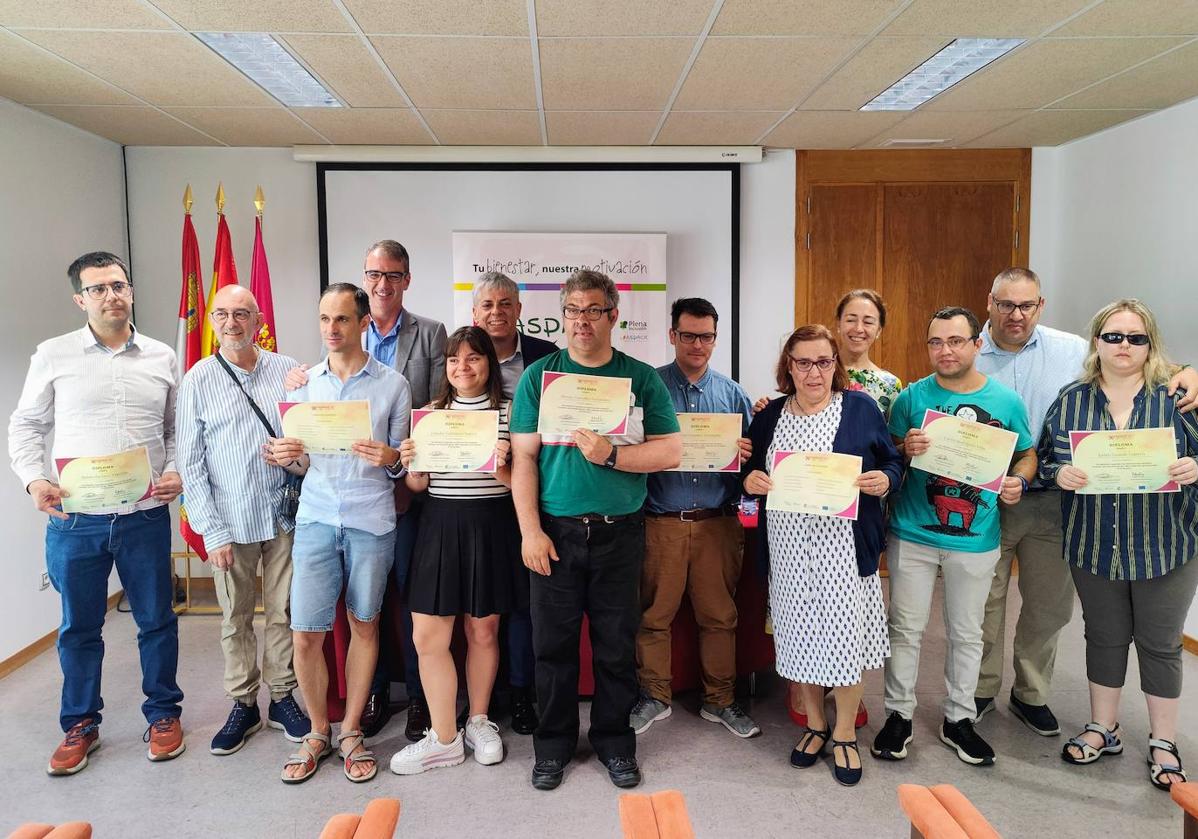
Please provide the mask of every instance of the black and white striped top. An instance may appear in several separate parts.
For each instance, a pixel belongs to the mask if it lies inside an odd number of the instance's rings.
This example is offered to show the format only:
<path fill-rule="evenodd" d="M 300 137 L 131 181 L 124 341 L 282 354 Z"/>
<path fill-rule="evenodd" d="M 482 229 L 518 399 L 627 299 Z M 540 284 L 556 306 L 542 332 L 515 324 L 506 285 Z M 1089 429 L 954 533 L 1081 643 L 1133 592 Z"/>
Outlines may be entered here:
<path fill-rule="evenodd" d="M 472 472 L 474 473 L 430 473 L 428 493 L 437 498 L 470 499 L 510 496 L 510 489 L 496 480 L 493 474 Z M 457 397 L 449 407 L 453 410 L 492 410 L 488 393 L 477 397 Z M 499 440 L 511 441 L 508 427 L 510 401 L 504 400 L 499 407 Z"/>

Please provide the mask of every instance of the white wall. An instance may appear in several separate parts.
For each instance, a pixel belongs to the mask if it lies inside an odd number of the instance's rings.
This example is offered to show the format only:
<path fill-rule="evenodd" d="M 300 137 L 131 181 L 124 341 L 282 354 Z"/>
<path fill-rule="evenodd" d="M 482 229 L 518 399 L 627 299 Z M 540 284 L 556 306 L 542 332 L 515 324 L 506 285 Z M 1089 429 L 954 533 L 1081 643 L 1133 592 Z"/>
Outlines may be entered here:
<path fill-rule="evenodd" d="M 106 250 L 127 257 L 123 171 L 120 146 L 0 98 L 0 246 L 7 303 L 0 314 L 5 340 L 0 356 L 0 413 L 6 422 L 16 405 L 34 347 L 42 340 L 81 327 L 86 319 L 72 300 L 66 269 L 74 258 L 87 251 Z M 0 504 L 5 544 L 5 583 L 0 588 L 0 661 L 56 629 L 61 617 L 59 595 L 52 589 L 38 590 L 44 566 L 45 516 L 34 509 L 19 480 L 10 471 L 0 485 Z M 117 589 L 115 574 L 110 583 L 110 593 Z"/>
<path fill-rule="evenodd" d="M 1033 157 L 1032 267 L 1046 277 L 1050 309 L 1060 327 L 1083 333 L 1093 313 L 1112 300 L 1129 295 L 1140 298 L 1156 313 L 1168 351 L 1176 359 L 1198 365 L 1198 331 L 1194 330 L 1198 271 L 1198 98 L 1055 149 L 1036 150 Z M 1192 607 L 1185 631 L 1198 638 L 1198 608 Z"/>

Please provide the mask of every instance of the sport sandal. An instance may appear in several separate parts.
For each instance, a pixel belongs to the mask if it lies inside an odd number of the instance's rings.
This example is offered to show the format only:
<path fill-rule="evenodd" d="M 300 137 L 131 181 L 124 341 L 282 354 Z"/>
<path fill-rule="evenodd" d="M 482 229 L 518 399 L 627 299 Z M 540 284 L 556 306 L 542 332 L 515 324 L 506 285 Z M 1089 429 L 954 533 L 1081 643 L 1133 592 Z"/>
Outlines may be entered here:
<path fill-rule="evenodd" d="M 1183 768 L 1176 744 L 1172 741 L 1150 737 L 1148 742 L 1149 748 L 1147 763 L 1149 767 L 1150 779 L 1154 787 L 1168 791 L 1177 781 L 1163 783 L 1160 779 L 1162 775 L 1173 775 L 1179 778 L 1182 783 L 1187 782 L 1187 774 Z M 1152 760 L 1152 749 L 1165 751 L 1172 755 L 1175 760 L 1175 765 L 1171 763 L 1157 763 Z"/>
<path fill-rule="evenodd" d="M 286 762 L 280 777 L 283 782 L 289 784 L 297 784 L 308 780 L 317 770 L 321 761 L 333 752 L 330 743 L 330 734 L 311 731 L 306 734 L 300 744 L 298 751 L 290 756 Z M 303 772 L 296 776 L 288 776 L 287 769 L 292 766 L 304 766 Z M 316 741 L 322 744 L 320 751 L 313 751 L 309 741 Z"/>
<path fill-rule="evenodd" d="M 1121 729 L 1118 722 L 1110 730 L 1095 722 L 1091 722 L 1086 724 L 1082 733 L 1066 742 L 1062 748 L 1061 757 L 1065 762 L 1076 765 L 1084 765 L 1092 763 L 1105 755 L 1120 755 L 1124 749 L 1117 732 Z M 1087 732 L 1097 733 L 1102 736 L 1104 741 L 1102 747 L 1096 748 L 1081 737 Z M 1080 759 L 1071 753 L 1070 748 L 1076 748 L 1081 754 Z"/>
<path fill-rule="evenodd" d="M 358 730 L 341 731 L 337 738 L 339 753 L 344 762 L 343 770 L 347 779 L 355 783 L 362 783 L 373 779 L 377 773 L 377 761 L 372 751 L 364 750 L 354 755 L 354 749 L 364 745 L 364 733 Z M 372 766 L 365 774 L 358 776 L 352 774 L 351 769 L 355 764 L 370 762 Z M 346 741 L 351 741 L 347 749 Z"/>

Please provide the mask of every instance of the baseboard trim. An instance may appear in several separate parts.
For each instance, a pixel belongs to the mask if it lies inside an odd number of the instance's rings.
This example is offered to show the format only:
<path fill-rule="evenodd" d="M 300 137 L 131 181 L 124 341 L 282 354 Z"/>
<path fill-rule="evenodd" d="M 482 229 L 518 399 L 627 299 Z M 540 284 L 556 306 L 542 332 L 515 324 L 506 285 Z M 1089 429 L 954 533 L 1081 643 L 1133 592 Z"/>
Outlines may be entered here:
<path fill-rule="evenodd" d="M 0 680 L 35 658 L 43 652 L 53 647 L 57 637 L 58 631 L 54 630 L 6 659 L 0 662 Z M 123 591 L 118 591 L 109 597 L 107 603 L 107 611 L 115 608 L 123 596 Z"/>
<path fill-rule="evenodd" d="M 1183 649 L 1194 655 L 1198 655 L 1198 639 L 1195 638 L 1188 635 L 1183 634 L 1182 638 L 1183 642 Z"/>

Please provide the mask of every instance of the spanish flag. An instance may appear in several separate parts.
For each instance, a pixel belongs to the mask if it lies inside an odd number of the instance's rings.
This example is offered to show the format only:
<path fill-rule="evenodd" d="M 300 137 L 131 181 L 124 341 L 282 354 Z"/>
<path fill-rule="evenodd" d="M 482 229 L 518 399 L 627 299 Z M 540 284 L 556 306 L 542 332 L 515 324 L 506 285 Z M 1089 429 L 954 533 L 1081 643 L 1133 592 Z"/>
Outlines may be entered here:
<path fill-rule="evenodd" d="M 204 295 L 202 285 L 199 246 L 190 213 L 192 202 L 191 188 L 188 184 L 184 196 L 185 213 L 182 238 L 182 280 L 179 310 L 179 321 L 176 347 L 180 371 L 184 375 L 201 357 L 201 337 L 203 328 L 206 324 Z M 180 494 L 180 534 L 188 546 L 203 559 L 207 558 L 203 537 L 192 530 L 187 514 L 185 496 Z"/>
<path fill-rule="evenodd" d="M 273 352 L 277 352 L 277 338 L 269 269 L 263 241 L 262 214 L 265 201 L 260 185 L 256 191 L 254 203 L 257 211 L 255 222 L 255 235 L 252 252 L 250 290 L 256 301 L 263 318 L 263 323 L 254 342 L 261 348 Z"/>
<path fill-rule="evenodd" d="M 218 188 L 216 199 L 218 211 L 218 223 L 212 280 L 207 300 L 207 308 L 211 309 L 216 292 L 222 287 L 238 283 L 229 230 L 223 210 L 225 197 L 222 183 Z M 203 322 L 203 329 L 201 345 L 201 356 L 206 357 L 215 352 L 218 342 L 212 328 L 210 320 L 205 318 Z"/>

